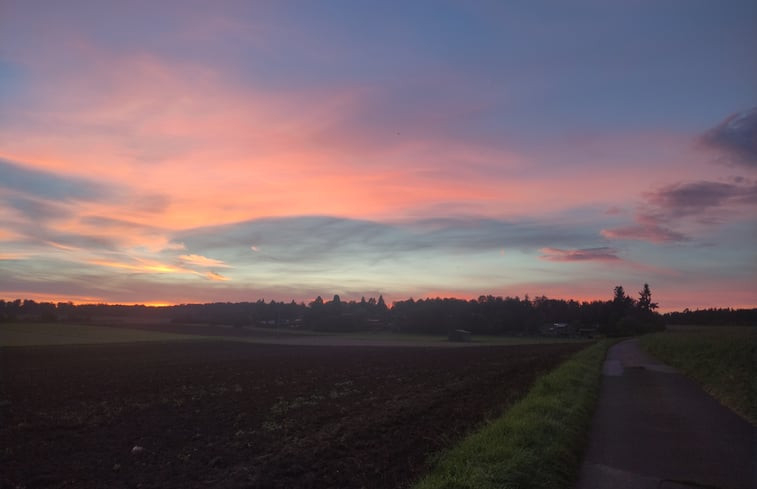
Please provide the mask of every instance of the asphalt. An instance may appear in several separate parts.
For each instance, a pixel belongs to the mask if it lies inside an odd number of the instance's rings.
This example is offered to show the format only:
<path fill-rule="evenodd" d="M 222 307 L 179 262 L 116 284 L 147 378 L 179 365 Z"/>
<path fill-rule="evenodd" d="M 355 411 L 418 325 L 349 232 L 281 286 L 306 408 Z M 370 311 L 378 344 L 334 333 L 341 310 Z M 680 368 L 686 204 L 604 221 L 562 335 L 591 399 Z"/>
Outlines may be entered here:
<path fill-rule="evenodd" d="M 621 342 L 611 347 L 603 367 L 603 376 L 598 404 L 592 423 L 589 446 L 582 465 L 577 489 L 683 489 L 690 488 L 757 489 L 757 468 L 755 460 L 757 441 L 757 428 L 717 402 L 692 381 L 646 354 L 635 339 Z"/>

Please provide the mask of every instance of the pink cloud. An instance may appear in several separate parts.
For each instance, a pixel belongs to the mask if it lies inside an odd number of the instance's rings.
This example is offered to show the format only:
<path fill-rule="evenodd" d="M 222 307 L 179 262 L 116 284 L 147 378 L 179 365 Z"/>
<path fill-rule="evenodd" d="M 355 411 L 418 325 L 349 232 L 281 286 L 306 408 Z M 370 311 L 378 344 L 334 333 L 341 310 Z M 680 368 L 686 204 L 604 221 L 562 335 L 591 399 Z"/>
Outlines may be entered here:
<path fill-rule="evenodd" d="M 540 250 L 542 253 L 541 259 L 549 261 L 562 262 L 604 261 L 619 261 L 620 259 L 617 255 L 617 250 L 609 247 L 595 247 L 597 248 L 574 249 L 543 248 Z"/>
<path fill-rule="evenodd" d="M 643 219 L 637 219 L 637 224 L 607 229 L 601 229 L 600 234 L 604 237 L 609 239 L 628 240 L 636 240 L 647 241 L 655 243 L 668 243 L 685 241 L 689 239 L 683 234 L 664 227 L 654 222 L 646 221 Z"/>
<path fill-rule="evenodd" d="M 344 90 L 278 94 L 243 87 L 209 69 L 141 54 L 115 56 L 83 43 L 74 44 L 85 61 L 87 77 L 79 73 L 48 73 L 42 65 L 39 75 L 62 80 L 52 91 L 42 94 L 45 110 L 27 109 L 23 115 L 38 125 L 11 128 L 0 135 L 5 157 L 51 171 L 118 182 L 146 192 L 166 196 L 167 206 L 161 213 L 160 226 L 171 229 L 198 226 L 208 222 L 233 222 L 253 217 L 312 213 L 317 203 L 317 213 L 341 215 L 388 215 L 429 202 L 481 198 L 493 200 L 502 192 L 490 181 L 482 188 L 472 169 L 476 164 L 501 165 L 514 157 L 502 151 L 487 150 L 459 142 L 419 141 L 391 142 L 381 151 L 354 144 L 358 130 L 346 125 L 354 116 L 360 91 Z M 144 222 L 155 220 L 130 207 L 88 212 Z M 53 132 L 43 130 L 50 120 L 67 121 Z M 506 194 L 512 201 L 527 193 L 514 186 Z"/>
<path fill-rule="evenodd" d="M 0 143 L 7 158 L 50 170 L 122 183 L 147 194 L 165 195 L 165 208 L 151 215 L 132 206 L 91 206 L 90 212 L 143 223 L 158 222 L 160 227 L 174 230 L 214 223 L 233 222 L 264 216 L 319 214 L 385 219 L 407 214 L 420 215 L 458 202 L 476 208 L 477 214 L 495 217 L 539 214 L 636 195 L 651 177 L 632 165 L 604 165 L 608 155 L 627 154 L 626 148 L 639 146 L 638 139 L 650 144 L 670 143 L 669 138 L 658 135 L 598 137 L 590 141 L 564 141 L 566 145 L 585 145 L 590 157 L 581 166 L 592 174 L 567 170 L 574 165 L 552 165 L 546 174 L 539 159 L 564 159 L 565 147 L 557 154 L 522 155 L 500 143 L 488 144 L 450 135 L 441 120 L 412 113 L 419 127 L 397 136 L 395 129 L 363 124 L 365 111 L 377 103 L 375 90 L 363 86 L 278 92 L 241 83 L 230 75 L 203 65 L 137 52 L 112 52 L 78 38 L 66 43 L 79 60 L 75 67 L 49 60 L 29 61 L 38 78 L 59 80 L 41 89 L 39 106 L 26 108 L 18 115 L 31 123 L 0 132 Z M 50 121 L 66 121 L 49 132 Z M 665 166 L 674 172 L 678 164 Z"/>

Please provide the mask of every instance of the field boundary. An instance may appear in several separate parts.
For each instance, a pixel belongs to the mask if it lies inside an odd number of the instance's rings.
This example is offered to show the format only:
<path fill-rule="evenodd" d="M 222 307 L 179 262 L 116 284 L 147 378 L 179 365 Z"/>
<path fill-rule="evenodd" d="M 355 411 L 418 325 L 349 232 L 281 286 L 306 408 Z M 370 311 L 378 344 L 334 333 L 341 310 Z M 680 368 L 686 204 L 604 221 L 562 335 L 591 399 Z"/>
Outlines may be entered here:
<path fill-rule="evenodd" d="M 525 398 L 513 405 L 500 417 L 461 441 L 458 445 L 439 454 L 429 474 L 414 485 L 413 489 L 563 488 L 571 486 L 577 479 L 582 455 L 588 441 L 588 434 L 597 400 L 601 378 L 601 367 L 608 349 L 615 341 L 603 340 L 579 352 L 554 370 L 537 380 Z"/>

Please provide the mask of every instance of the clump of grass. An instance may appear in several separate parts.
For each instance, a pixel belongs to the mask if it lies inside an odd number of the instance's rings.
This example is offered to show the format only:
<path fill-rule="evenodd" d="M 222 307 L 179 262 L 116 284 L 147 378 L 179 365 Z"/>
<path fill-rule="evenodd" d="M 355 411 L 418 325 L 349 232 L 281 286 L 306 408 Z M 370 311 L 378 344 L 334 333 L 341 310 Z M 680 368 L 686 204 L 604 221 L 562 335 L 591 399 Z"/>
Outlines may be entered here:
<path fill-rule="evenodd" d="M 440 455 L 429 474 L 415 485 L 414 489 L 497 489 L 560 488 L 571 486 L 576 480 L 598 394 L 601 375 L 601 366 L 610 342 L 603 341 L 581 351 L 556 369 L 537 381 L 524 399 L 514 405 L 501 417 L 465 439 L 458 445 Z"/>
<path fill-rule="evenodd" d="M 753 424 L 757 426 L 757 375 L 755 375 L 755 359 L 757 359 L 757 329 L 746 327 L 691 327 L 672 330 L 642 337 L 641 344 L 650 353 L 662 361 L 680 370 L 700 384 L 704 390 Z"/>

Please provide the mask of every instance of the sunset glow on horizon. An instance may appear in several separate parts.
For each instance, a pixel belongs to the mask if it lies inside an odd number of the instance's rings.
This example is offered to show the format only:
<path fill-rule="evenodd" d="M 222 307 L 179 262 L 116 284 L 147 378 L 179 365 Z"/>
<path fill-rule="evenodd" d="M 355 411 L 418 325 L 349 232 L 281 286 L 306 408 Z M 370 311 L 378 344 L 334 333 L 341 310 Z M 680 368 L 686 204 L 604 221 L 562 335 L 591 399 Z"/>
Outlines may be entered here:
<path fill-rule="evenodd" d="M 340 294 L 344 300 L 383 295 L 387 301 L 426 297 L 537 296 L 582 300 L 609 299 L 616 284 L 634 295 L 647 282 L 663 311 L 712 307 L 757 307 L 757 62 L 751 46 L 757 44 L 757 5 L 753 2 L 583 2 L 542 6 L 489 2 L 386 4 L 271 2 L 46 2 L 8 1 L 0 11 L 0 299 L 157 304 L 267 300 L 304 301 Z"/>

